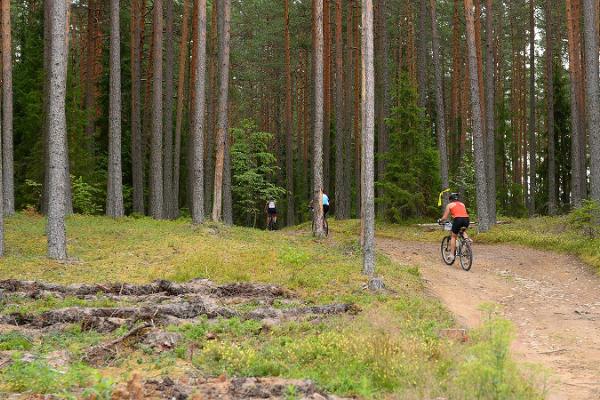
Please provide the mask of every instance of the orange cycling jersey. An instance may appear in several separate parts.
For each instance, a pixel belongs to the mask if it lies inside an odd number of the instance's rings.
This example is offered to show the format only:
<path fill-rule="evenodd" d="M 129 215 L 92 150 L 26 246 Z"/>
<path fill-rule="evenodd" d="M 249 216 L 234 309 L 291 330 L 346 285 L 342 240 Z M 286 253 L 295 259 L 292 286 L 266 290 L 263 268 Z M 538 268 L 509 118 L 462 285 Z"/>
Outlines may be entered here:
<path fill-rule="evenodd" d="M 467 213 L 466 207 L 463 202 L 457 201 L 449 204 L 451 205 L 449 205 L 450 212 L 453 218 L 468 218 L 469 216 L 468 211 Z"/>

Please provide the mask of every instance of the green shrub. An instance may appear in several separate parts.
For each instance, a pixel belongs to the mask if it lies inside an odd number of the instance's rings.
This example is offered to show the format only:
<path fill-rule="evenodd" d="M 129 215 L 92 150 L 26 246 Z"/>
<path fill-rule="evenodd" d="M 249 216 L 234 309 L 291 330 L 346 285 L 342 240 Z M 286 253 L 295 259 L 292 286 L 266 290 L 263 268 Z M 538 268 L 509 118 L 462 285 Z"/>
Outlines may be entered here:
<path fill-rule="evenodd" d="M 592 200 L 584 200 L 581 206 L 572 211 L 569 215 L 568 220 L 569 225 L 582 233 L 590 239 L 596 238 L 600 233 L 600 203 Z"/>
<path fill-rule="evenodd" d="M 10 333 L 0 334 L 0 351 L 13 350 L 29 350 L 33 347 L 31 340 L 25 336 L 20 333 L 16 332 L 8 332 Z"/>
<path fill-rule="evenodd" d="M 82 177 L 72 177 L 72 199 L 74 212 L 87 215 L 97 215 L 103 213 L 104 195 L 102 190 L 84 181 Z"/>

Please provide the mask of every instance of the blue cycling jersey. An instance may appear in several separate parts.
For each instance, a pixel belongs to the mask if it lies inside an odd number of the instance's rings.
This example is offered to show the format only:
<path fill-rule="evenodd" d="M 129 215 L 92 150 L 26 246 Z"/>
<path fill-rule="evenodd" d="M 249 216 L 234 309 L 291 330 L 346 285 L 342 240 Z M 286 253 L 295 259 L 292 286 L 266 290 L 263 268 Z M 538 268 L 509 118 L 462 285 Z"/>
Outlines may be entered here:
<path fill-rule="evenodd" d="M 329 197 L 325 194 L 323 192 L 323 205 L 325 205 L 329 206 Z"/>

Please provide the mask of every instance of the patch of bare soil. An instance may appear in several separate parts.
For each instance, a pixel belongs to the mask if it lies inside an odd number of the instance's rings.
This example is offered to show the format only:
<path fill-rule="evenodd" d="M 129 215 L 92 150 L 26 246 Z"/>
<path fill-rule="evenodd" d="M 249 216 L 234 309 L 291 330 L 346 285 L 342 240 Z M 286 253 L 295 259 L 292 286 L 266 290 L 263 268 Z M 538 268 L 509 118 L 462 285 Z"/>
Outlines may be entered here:
<path fill-rule="evenodd" d="M 512 348 L 518 359 L 542 365 L 552 373 L 548 399 L 600 399 L 600 278 L 587 266 L 572 257 L 515 246 L 474 244 L 474 264 L 471 272 L 463 272 L 458 265 L 448 267 L 441 261 L 440 244 L 408 242 L 381 238 L 378 243 L 380 249 L 400 263 L 418 265 L 431 294 L 440 299 L 465 327 L 472 328 L 480 325 L 485 315 L 479 310 L 482 303 L 495 303 L 501 305 L 502 314 L 514 323 L 517 336 Z"/>

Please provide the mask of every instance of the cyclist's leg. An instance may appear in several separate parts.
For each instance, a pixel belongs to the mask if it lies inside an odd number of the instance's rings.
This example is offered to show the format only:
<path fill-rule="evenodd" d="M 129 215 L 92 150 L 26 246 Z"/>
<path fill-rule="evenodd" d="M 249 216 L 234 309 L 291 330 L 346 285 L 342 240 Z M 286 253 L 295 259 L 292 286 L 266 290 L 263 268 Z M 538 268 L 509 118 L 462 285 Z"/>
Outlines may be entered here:
<path fill-rule="evenodd" d="M 455 252 L 456 254 L 456 249 L 457 237 L 458 235 L 453 232 L 452 231 L 451 240 L 451 253 L 450 253 L 454 258 Z"/>

